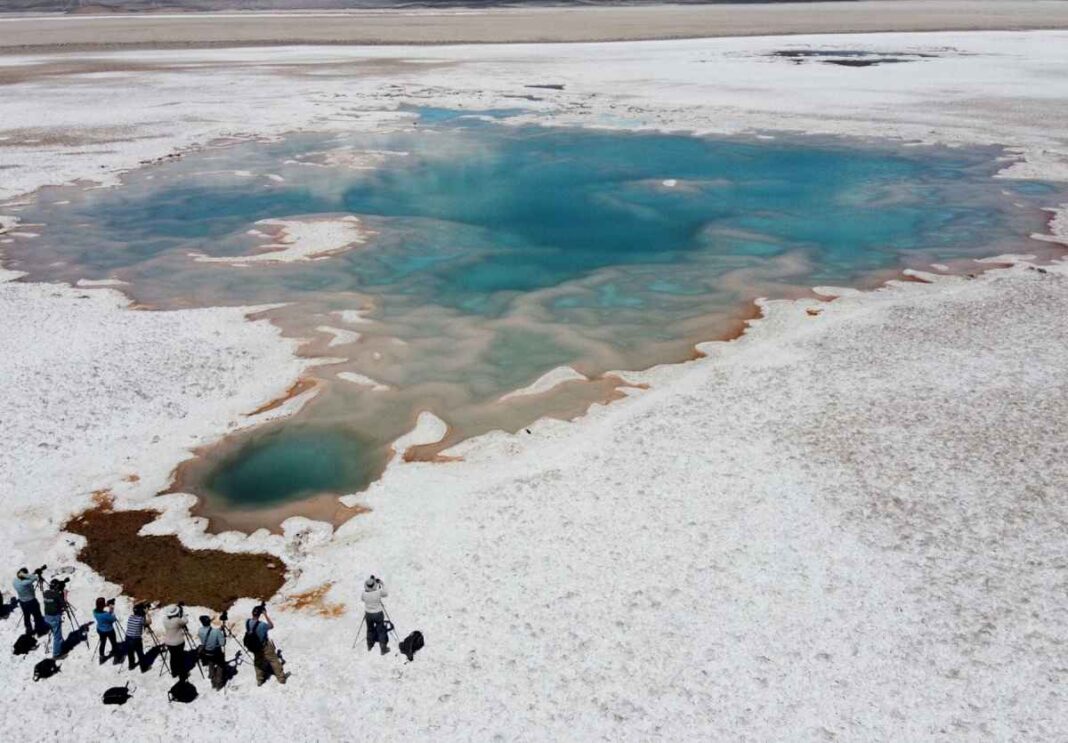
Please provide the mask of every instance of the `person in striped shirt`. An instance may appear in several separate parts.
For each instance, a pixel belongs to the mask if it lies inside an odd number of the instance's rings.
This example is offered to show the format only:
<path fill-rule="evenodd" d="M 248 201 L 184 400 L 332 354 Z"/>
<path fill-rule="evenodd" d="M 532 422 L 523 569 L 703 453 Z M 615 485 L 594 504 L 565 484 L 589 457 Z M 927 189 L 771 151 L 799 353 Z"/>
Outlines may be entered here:
<path fill-rule="evenodd" d="M 149 620 L 147 609 L 147 605 L 142 603 L 135 605 L 133 612 L 128 619 L 126 630 L 125 649 L 130 671 L 135 668 L 135 659 L 142 672 L 147 671 L 143 646 L 143 634 L 145 625 Z"/>

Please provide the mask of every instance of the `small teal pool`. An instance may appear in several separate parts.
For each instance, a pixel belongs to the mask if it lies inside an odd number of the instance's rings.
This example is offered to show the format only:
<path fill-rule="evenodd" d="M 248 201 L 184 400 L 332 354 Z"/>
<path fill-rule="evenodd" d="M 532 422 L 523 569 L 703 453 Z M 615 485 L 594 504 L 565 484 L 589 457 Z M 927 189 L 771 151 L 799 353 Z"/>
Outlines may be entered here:
<path fill-rule="evenodd" d="M 210 469 L 202 485 L 227 501 L 245 508 L 268 507 L 322 493 L 344 494 L 367 485 L 370 462 L 366 461 L 370 448 L 359 437 L 339 428 L 322 428 L 296 426 L 276 430 L 264 436 L 255 438 Z"/>

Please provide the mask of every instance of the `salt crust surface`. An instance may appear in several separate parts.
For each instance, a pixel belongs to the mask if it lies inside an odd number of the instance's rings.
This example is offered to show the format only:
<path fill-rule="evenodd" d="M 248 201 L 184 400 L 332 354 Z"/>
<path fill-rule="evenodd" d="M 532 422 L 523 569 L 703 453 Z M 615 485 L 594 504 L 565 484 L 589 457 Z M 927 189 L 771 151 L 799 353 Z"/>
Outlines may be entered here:
<path fill-rule="evenodd" d="M 288 591 L 336 582 L 328 598 L 354 607 L 364 573 L 382 574 L 394 590 L 387 607 L 403 632 L 420 627 L 429 643 L 414 665 L 350 649 L 358 614 L 336 621 L 276 609 L 277 637 L 295 674 L 289 685 L 256 688 L 246 667 L 224 694 L 208 693 L 185 710 L 165 706 L 166 680 L 145 674 L 128 717 L 99 713 L 99 692 L 126 676 L 76 650 L 51 686 L 30 681 L 30 663 L 5 662 L 0 679 L 26 709 L 49 708 L 49 716 L 9 715 L 11 734 L 33 736 L 70 718 L 91 735 L 157 735 L 177 724 L 224 738 L 252 739 L 248 726 L 269 739 L 345 739 L 356 724 L 383 740 L 438 739 L 770 739 L 789 730 L 791 739 L 1056 740 L 1068 734 L 1060 648 L 1066 643 L 1063 538 L 1067 524 L 1068 442 L 1068 265 L 1041 273 L 1021 265 L 972 280 L 942 277 L 933 284 L 903 282 L 831 302 L 769 302 L 750 334 L 732 344 L 707 344 L 710 358 L 645 374 L 654 390 L 593 411 L 580 425 L 542 422 L 527 436 L 492 435 L 457 448 L 467 461 L 448 465 L 399 464 L 358 500 L 374 510 L 349 522 L 329 542 L 322 526 L 294 518 L 283 537 L 204 537 L 180 512 L 189 496 L 171 496 L 173 512 L 151 532 L 177 530 L 189 544 L 262 545 L 295 561 L 300 574 Z M 54 496 L 57 482 L 87 488 L 108 479 L 54 459 L 11 492 L 40 494 L 4 521 L 5 535 L 18 550 L 59 565 L 74 549 L 62 539 L 43 552 L 66 500 Z M 80 606 L 108 590 L 82 570 L 73 589 Z M 56 317 L 34 315 L 40 333 L 70 325 L 66 306 Z M 443 435 L 444 425 L 427 418 L 407 445 Z M 54 442 L 57 412 L 45 408 L 37 438 Z M 38 407 L 58 382 L 54 378 L 28 401 Z M 68 446 L 79 452 L 86 438 L 74 428 Z M 18 623 L 7 622 L 0 633 L 12 642 Z M 17 465 L 34 461 L 22 447 Z"/>
<path fill-rule="evenodd" d="M 526 387 L 510 392 L 500 397 L 498 401 L 503 402 L 511 399 L 540 394 L 549 391 L 559 385 L 569 381 L 583 381 L 589 378 L 569 366 L 559 366 L 547 372 Z"/>
<path fill-rule="evenodd" d="M 362 227 L 358 218 L 350 215 L 339 219 L 268 219 L 257 221 L 256 225 L 280 230 L 276 242 L 263 245 L 263 252 L 240 256 L 210 256 L 195 254 L 195 261 L 243 265 L 262 263 L 283 263 L 324 259 L 363 243 L 368 239 L 368 234 Z M 261 230 L 249 230 L 250 234 L 259 237 L 267 237 Z"/>
<path fill-rule="evenodd" d="M 327 344 L 327 348 L 341 345 L 346 345 L 357 342 L 361 338 L 361 334 L 350 330 L 328 326 L 318 326 L 316 330 L 332 336 Z"/>
<path fill-rule="evenodd" d="M 355 372 L 347 371 L 338 373 L 338 378 L 351 383 L 369 387 L 374 391 L 386 391 L 392 388 L 388 385 L 384 384 L 368 376 Z"/>
<path fill-rule="evenodd" d="M 766 317 L 737 343 L 702 345 L 709 359 L 634 375 L 654 388 L 592 412 L 577 425 L 545 421 L 523 436 L 490 435 L 452 450 L 466 461 L 447 465 L 393 463 L 383 480 L 353 500 L 373 507 L 330 538 L 326 525 L 291 518 L 283 536 L 204 535 L 182 493 L 151 501 L 167 512 L 145 531 L 178 534 L 188 545 L 271 550 L 296 566 L 287 593 L 335 581 L 329 599 L 348 604 L 347 619 L 334 621 L 276 608 L 277 638 L 295 675 L 289 685 L 255 688 L 246 666 L 228 690 L 181 709 L 165 705 L 166 681 L 148 673 L 124 715 L 104 714 L 98 695 L 127 676 L 75 651 L 56 680 L 34 685 L 29 661 L 0 663 L 0 679 L 20 711 L 4 716 L 8 733 L 34 740 L 54 733 L 156 738 L 182 728 L 202 739 L 348 739 L 359 729 L 383 740 L 439 739 L 1054 740 L 1068 737 L 1068 707 L 1064 698 L 1066 470 L 1068 268 L 1040 272 L 1019 264 L 972 280 L 944 277 L 843 296 L 830 304 L 765 302 Z M 13 146 L 0 149 L 4 198 L 59 180 L 112 176 L 140 160 L 226 136 L 266 136 L 290 129 L 396 125 L 396 115 L 358 109 L 381 105 L 384 78 L 424 104 L 491 106 L 530 79 L 566 83 L 566 92 L 544 92 L 560 123 L 730 132 L 762 127 L 1017 146 L 1027 157 L 1008 174 L 1063 173 L 1067 100 L 1068 34 L 1014 33 L 802 37 L 637 44 L 349 50 L 290 49 L 123 53 L 92 57 L 211 63 L 195 71 L 131 74 L 71 86 L 62 77 L 18 86 L 20 95 L 0 97 L 3 126 L 97 132 L 113 126 L 142 136 L 101 146 Z M 96 488 L 113 486 L 123 507 L 147 500 L 188 447 L 218 435 L 300 375 L 291 344 L 264 323 L 244 323 L 241 310 L 131 313 L 114 291 L 0 283 L 6 322 L 0 359 L 8 450 L 0 453 L 8 576 L 20 564 L 70 564 L 79 541 L 55 530 Z M 422 628 L 429 643 L 413 665 L 349 650 L 365 573 L 382 574 L 394 590 L 388 608 L 402 631 Z M 854 69 L 780 64 L 754 56 L 763 49 L 953 47 L 962 54 L 930 62 Z M 399 57 L 444 65 L 332 78 L 285 77 L 278 66 Z M 72 593 L 83 612 L 96 594 L 116 592 L 82 566 Z M 444 424 L 424 415 L 405 446 L 444 435 Z M 18 622 L 0 624 L 2 642 L 13 642 Z M 35 59 L 4 57 L 0 64 L 27 64 Z M 130 79 L 150 82 L 128 95 Z"/>

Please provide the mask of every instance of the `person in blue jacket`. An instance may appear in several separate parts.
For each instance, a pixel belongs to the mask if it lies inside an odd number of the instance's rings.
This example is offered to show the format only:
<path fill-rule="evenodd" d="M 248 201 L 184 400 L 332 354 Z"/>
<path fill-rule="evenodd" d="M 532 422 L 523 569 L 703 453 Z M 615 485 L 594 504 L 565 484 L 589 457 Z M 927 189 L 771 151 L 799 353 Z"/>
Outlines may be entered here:
<path fill-rule="evenodd" d="M 115 626 L 117 620 L 114 611 L 115 599 L 106 600 L 102 597 L 97 597 L 93 613 L 99 640 L 99 661 L 102 665 L 109 656 L 114 655 L 117 661 L 119 660 Z M 104 650 L 109 641 L 111 646 L 111 653 L 106 655 Z"/>
<path fill-rule="evenodd" d="M 274 625 L 267 612 L 265 604 L 261 604 L 252 609 L 252 614 L 245 624 L 246 633 L 244 643 L 247 649 L 252 653 L 257 684 L 262 686 L 270 675 L 274 675 L 278 683 L 285 684 L 290 674 L 283 671 L 282 662 L 274 642 L 269 637 L 268 632 L 274 629 Z"/>

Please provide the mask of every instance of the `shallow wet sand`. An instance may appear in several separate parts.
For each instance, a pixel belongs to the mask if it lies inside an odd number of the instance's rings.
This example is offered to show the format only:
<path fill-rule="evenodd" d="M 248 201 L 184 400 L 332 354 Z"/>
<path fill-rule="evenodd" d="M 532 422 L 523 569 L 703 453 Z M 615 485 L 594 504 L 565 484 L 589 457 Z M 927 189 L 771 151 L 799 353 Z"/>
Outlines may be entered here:
<path fill-rule="evenodd" d="M 373 10 L 322 12 L 252 12 L 0 17 L 0 51 L 56 50 L 156 47 L 160 48 L 298 44 L 429 44 L 611 41 L 828 33 L 860 33 L 904 31 L 1068 29 L 1068 4 L 1057 0 L 864 0 L 845 2 L 680 6 L 459 9 L 440 10 Z"/>

